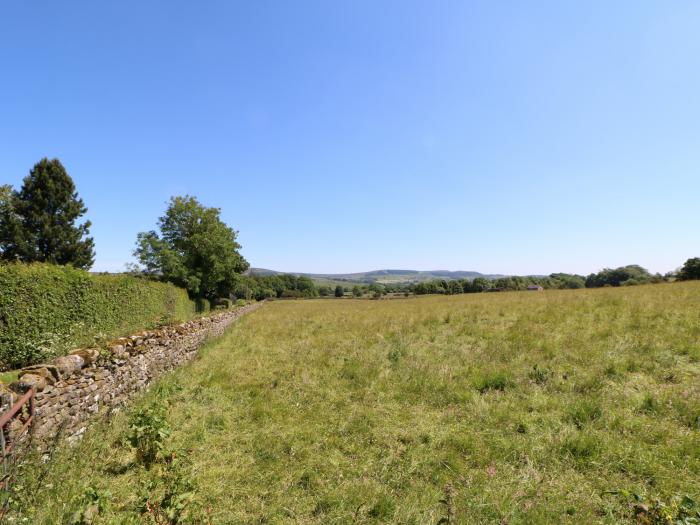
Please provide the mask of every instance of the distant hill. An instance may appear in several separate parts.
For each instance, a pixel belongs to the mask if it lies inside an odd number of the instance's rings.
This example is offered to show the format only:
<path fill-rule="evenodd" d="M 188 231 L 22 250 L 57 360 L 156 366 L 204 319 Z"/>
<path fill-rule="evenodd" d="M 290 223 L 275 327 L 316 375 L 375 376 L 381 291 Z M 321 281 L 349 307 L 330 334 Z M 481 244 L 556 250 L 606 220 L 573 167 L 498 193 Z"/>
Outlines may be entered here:
<path fill-rule="evenodd" d="M 441 279 L 449 280 L 462 279 L 472 279 L 479 277 L 490 279 L 496 279 L 504 276 L 499 274 L 484 274 L 473 271 L 453 271 L 443 270 L 427 271 L 387 269 L 364 272 L 341 274 L 323 274 L 292 272 L 279 272 L 274 270 L 258 268 L 251 268 L 246 273 L 250 275 L 256 275 L 260 276 L 281 274 L 286 273 L 298 276 L 306 276 L 320 283 L 344 283 L 348 282 L 369 284 L 374 283 L 413 283 Z"/>

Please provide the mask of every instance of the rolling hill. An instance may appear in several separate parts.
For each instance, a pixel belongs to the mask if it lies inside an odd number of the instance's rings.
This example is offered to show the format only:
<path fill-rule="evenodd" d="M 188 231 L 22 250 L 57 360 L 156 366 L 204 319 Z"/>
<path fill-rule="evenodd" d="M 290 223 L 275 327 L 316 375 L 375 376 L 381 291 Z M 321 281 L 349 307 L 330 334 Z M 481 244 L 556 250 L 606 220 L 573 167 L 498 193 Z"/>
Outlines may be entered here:
<path fill-rule="evenodd" d="M 364 272 L 340 274 L 325 274 L 294 272 L 281 272 L 268 269 L 252 268 L 246 273 L 260 276 L 286 273 L 298 276 L 306 276 L 320 283 L 362 283 L 366 284 L 377 283 L 407 283 L 428 281 L 438 279 L 452 280 L 457 279 L 472 279 L 479 277 L 494 279 L 504 276 L 496 274 L 484 274 L 474 271 L 455 271 L 441 270 L 427 271 L 392 269 L 386 269 Z"/>

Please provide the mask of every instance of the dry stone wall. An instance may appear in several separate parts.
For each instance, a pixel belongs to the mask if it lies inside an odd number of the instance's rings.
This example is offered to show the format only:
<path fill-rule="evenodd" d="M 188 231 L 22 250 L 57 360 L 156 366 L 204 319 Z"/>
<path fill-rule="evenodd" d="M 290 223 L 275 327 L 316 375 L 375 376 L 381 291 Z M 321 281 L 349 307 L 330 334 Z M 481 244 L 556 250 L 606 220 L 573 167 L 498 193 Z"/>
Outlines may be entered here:
<path fill-rule="evenodd" d="M 72 440 L 85 432 L 87 420 L 99 411 L 116 409 L 135 394 L 145 389 L 154 379 L 192 359 L 200 346 L 206 339 L 221 335 L 228 326 L 243 315 L 260 307 L 263 303 L 256 303 L 181 324 L 145 332 L 117 340 L 108 346 L 108 352 L 100 352 L 96 349 L 77 350 L 50 363 L 32 366 L 23 370 L 18 381 L 9 386 L 16 395 L 26 392 L 30 388 L 35 388 L 35 421 L 33 425 L 33 436 L 41 440 L 48 440 L 60 435 Z"/>

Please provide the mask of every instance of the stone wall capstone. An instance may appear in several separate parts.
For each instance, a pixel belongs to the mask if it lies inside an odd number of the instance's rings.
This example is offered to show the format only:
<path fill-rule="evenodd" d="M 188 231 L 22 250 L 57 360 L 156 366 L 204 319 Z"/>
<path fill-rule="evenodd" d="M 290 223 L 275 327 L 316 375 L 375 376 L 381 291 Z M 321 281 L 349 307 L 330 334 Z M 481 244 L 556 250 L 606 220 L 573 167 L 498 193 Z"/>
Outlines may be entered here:
<path fill-rule="evenodd" d="M 192 359 L 203 342 L 212 337 L 220 336 L 228 326 L 243 315 L 260 307 L 264 303 L 256 303 L 193 320 L 181 324 L 148 331 L 116 340 L 108 348 L 107 356 L 95 349 L 83 349 L 74 351 L 47 364 L 35 365 L 22 370 L 19 380 L 8 386 L 16 395 L 26 392 L 30 387 L 35 389 L 35 420 L 33 424 L 33 438 L 40 440 L 49 440 L 61 435 L 70 441 L 76 439 L 85 431 L 88 420 L 101 410 L 114 410 L 137 393 L 144 390 L 154 379 Z M 9 439 L 13 438 L 11 425 Z"/>

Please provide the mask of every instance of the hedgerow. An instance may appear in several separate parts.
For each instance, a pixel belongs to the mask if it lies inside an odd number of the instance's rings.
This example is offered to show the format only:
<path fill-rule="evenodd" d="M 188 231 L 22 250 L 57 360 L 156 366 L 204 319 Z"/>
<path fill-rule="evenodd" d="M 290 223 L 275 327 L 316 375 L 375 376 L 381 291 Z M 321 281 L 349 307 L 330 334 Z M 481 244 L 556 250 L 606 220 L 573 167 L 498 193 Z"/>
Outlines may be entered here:
<path fill-rule="evenodd" d="M 64 353 L 74 347 L 92 344 L 97 339 L 108 339 L 165 323 L 189 319 L 195 312 L 195 303 L 189 299 L 186 291 L 171 284 L 150 281 L 129 275 L 96 275 L 70 267 L 37 263 L 31 264 L 0 264 L 0 369 L 7 370 L 36 363 Z"/>

